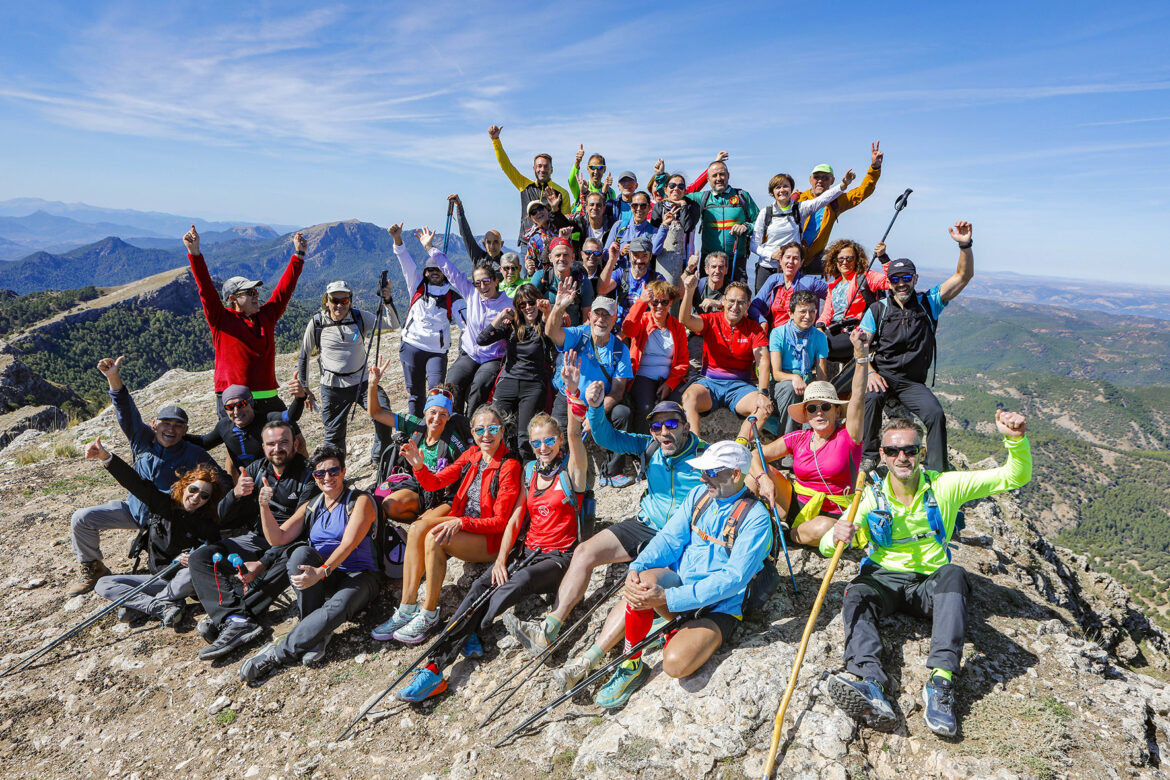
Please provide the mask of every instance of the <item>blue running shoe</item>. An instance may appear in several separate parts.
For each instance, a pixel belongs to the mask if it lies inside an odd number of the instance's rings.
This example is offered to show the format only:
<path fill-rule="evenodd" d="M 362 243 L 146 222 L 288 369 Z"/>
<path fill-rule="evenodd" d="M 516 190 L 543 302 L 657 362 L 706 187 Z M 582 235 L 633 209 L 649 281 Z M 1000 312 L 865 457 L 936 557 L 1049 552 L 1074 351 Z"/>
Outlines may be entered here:
<path fill-rule="evenodd" d="M 395 632 L 408 624 L 411 620 L 418 612 L 417 608 L 412 612 L 407 613 L 403 611 L 402 607 L 398 607 L 387 621 L 375 628 L 371 633 L 372 638 L 381 641 L 388 641 L 392 639 Z"/>
<path fill-rule="evenodd" d="M 957 722 L 954 712 L 954 699 L 953 682 L 939 675 L 933 675 L 924 687 L 922 695 L 925 706 L 923 714 L 924 720 L 928 728 L 935 734 L 945 737 L 954 737 L 957 732 Z"/>
<path fill-rule="evenodd" d="M 831 675 L 828 680 L 828 691 L 835 704 L 854 719 L 862 721 L 876 729 L 889 729 L 896 725 L 897 717 L 888 701 L 884 697 L 882 687 L 872 678 L 857 682 L 838 675 Z"/>
<path fill-rule="evenodd" d="M 648 666 L 639 659 L 623 662 L 597 693 L 594 700 L 597 705 L 607 709 L 615 709 L 624 706 L 628 701 L 631 695 L 646 682 L 650 674 Z"/>
<path fill-rule="evenodd" d="M 634 480 L 630 477 L 623 474 L 617 475 L 609 478 L 609 483 L 612 487 L 620 489 L 627 487 L 634 483 Z"/>
<path fill-rule="evenodd" d="M 484 654 L 484 649 L 480 639 L 475 632 L 467 636 L 461 651 L 462 655 L 466 658 L 473 659 L 483 658 Z"/>
<path fill-rule="evenodd" d="M 424 667 L 416 670 L 407 685 L 397 693 L 397 698 L 402 701 L 417 703 L 439 694 L 447 690 L 447 681 L 442 675 L 428 668 Z"/>

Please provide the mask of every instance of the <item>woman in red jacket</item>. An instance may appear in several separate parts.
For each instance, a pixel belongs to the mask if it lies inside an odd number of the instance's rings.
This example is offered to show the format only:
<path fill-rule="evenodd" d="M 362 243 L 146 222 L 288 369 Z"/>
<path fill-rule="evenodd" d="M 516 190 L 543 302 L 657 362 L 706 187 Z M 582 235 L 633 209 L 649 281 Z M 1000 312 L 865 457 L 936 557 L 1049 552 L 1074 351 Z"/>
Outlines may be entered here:
<path fill-rule="evenodd" d="M 670 315 L 671 307 L 679 295 L 678 290 L 666 280 L 648 283 L 624 319 L 621 334 L 629 339 L 631 360 L 634 376 L 629 392 L 632 408 L 631 418 L 639 433 L 648 433 L 646 416 L 657 402 L 667 400 L 681 401 L 680 387 L 686 378 L 689 366 L 689 356 L 686 329 L 679 320 Z"/>
<path fill-rule="evenodd" d="M 825 305 L 816 325 L 828 334 L 829 348 L 829 359 L 835 362 L 847 362 L 852 358 L 853 350 L 849 334 L 859 323 L 865 311 L 877 296 L 878 291 L 888 290 L 890 286 L 883 268 L 889 260 L 884 243 L 879 242 L 875 247 L 875 259 L 882 263 L 882 270 L 869 271 L 863 276 L 857 272 L 870 264 L 865 251 L 856 241 L 843 239 L 831 244 L 826 251 L 824 261 L 824 274 L 829 283 Z"/>
<path fill-rule="evenodd" d="M 371 636 L 380 640 L 393 639 L 409 644 L 420 643 L 438 623 L 440 591 L 446 572 L 447 558 L 453 556 L 468 562 L 490 562 L 496 559 L 504 532 L 520 495 L 521 463 L 505 444 L 504 416 L 491 404 L 480 405 L 472 417 L 472 431 L 475 447 L 464 452 L 455 462 L 436 473 L 431 472 L 417 448 L 412 442 L 403 443 L 400 453 L 413 466 L 415 478 L 424 490 L 435 491 L 459 482 L 449 510 L 443 514 L 444 505 L 426 513 L 410 526 L 404 563 L 401 601 L 391 618 L 373 631 Z M 422 610 L 417 605 L 417 593 L 425 568 L 426 596 Z"/>

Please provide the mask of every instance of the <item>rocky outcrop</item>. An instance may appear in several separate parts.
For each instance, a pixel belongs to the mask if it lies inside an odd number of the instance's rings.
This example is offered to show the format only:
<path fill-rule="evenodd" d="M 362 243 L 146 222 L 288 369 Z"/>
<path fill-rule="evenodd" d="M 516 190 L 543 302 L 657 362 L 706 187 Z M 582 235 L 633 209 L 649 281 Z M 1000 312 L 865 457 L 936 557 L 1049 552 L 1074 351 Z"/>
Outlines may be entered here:
<path fill-rule="evenodd" d="M 42 378 L 13 355 L 0 352 L 0 414 L 14 411 L 31 404 L 36 406 L 47 405 L 60 406 L 66 403 L 73 403 L 80 407 L 85 403 L 75 392 Z"/>

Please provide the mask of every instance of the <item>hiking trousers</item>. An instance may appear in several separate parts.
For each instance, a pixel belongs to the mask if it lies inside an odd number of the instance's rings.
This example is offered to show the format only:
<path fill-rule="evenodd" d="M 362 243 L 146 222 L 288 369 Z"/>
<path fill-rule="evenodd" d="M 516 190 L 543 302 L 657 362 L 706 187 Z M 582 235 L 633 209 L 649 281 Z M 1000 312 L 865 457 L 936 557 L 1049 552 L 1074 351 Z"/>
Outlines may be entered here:
<path fill-rule="evenodd" d="M 115 500 L 103 504 L 79 509 L 74 512 L 71 518 L 71 534 L 73 551 L 77 560 L 82 563 L 102 560 L 103 556 L 100 547 L 100 531 L 111 529 L 140 529 L 139 525 L 131 513 L 127 502 L 123 500 Z"/>
<path fill-rule="evenodd" d="M 480 363 L 462 351 L 457 359 L 447 372 L 447 382 L 455 386 L 456 392 L 453 412 L 460 414 L 465 414 L 469 417 L 482 403 L 486 403 L 492 394 L 492 390 L 503 364 L 503 359 L 499 358 Z"/>
<path fill-rule="evenodd" d="M 941 405 L 929 387 L 922 383 L 886 374 L 881 374 L 889 386 L 885 392 L 865 392 L 864 432 L 864 456 L 878 459 L 880 443 L 879 438 L 884 407 L 889 398 L 894 398 L 920 419 L 927 429 L 925 467 L 930 470 L 941 472 L 948 471 L 946 419 Z"/>
<path fill-rule="evenodd" d="M 791 380 L 779 382 L 773 382 L 772 393 L 775 406 L 775 412 L 781 422 L 781 435 L 800 430 L 803 426 L 792 418 L 788 412 L 788 407 L 803 400 L 803 394 L 797 395 Z M 804 377 L 806 384 L 813 379 L 810 374 Z"/>
<path fill-rule="evenodd" d="M 221 626 L 226 618 L 233 615 L 259 617 L 289 586 L 285 562 L 290 551 L 289 547 L 272 548 L 260 532 L 249 533 L 203 546 L 190 553 L 188 564 L 196 595 L 214 625 Z M 263 559 L 267 567 L 265 573 L 249 584 L 245 595 L 235 569 L 227 559 L 231 553 L 239 554 L 246 563 Z M 213 557 L 218 551 L 223 557 L 218 566 L 213 564 Z"/>
<path fill-rule="evenodd" d="M 429 389 L 443 382 L 447 372 L 447 352 L 435 353 L 415 347 L 403 341 L 400 348 L 400 355 L 408 397 L 408 412 L 416 417 L 422 418 L 426 396 Z"/>
<path fill-rule="evenodd" d="M 124 606 L 148 615 L 154 602 L 167 601 L 182 605 L 187 597 L 194 594 L 189 568 L 179 568 L 170 581 L 158 579 L 124 602 Z M 152 574 L 127 574 L 125 575 L 110 575 L 100 578 L 95 585 L 94 592 L 112 602 L 116 601 L 151 578 Z"/>
<path fill-rule="evenodd" d="M 377 596 L 381 588 L 381 577 L 379 572 L 372 570 L 350 572 L 335 570 L 323 580 L 308 588 L 296 591 L 300 620 L 274 651 L 285 666 L 299 663 L 305 653 L 319 646 L 343 623 L 355 617 Z M 284 568 L 288 577 L 300 573 L 300 565 L 321 566 L 327 559 L 308 544 L 300 544 L 293 549 Z"/>
<path fill-rule="evenodd" d="M 347 427 L 352 405 L 357 402 L 363 409 L 367 409 L 368 380 L 356 385 L 345 387 L 320 386 L 320 403 L 324 433 L 324 444 L 332 444 L 346 451 L 346 439 Z M 374 421 L 375 437 L 370 456 L 374 462 L 391 442 L 393 431 L 388 425 Z M 377 391 L 379 403 L 384 411 L 392 408 L 385 393 L 380 386 Z"/>
<path fill-rule="evenodd" d="M 545 409 L 548 401 L 548 381 L 541 379 L 520 379 L 509 376 L 501 376 L 495 386 L 493 401 L 505 414 L 511 414 L 516 420 L 516 440 L 508 445 L 526 461 L 535 457 L 529 441 L 528 425 L 534 416 Z"/>
<path fill-rule="evenodd" d="M 846 639 L 844 657 L 846 670 L 863 678 L 872 677 L 888 691 L 889 681 L 880 664 L 882 646 L 878 625 L 880 618 L 896 613 L 904 613 L 933 620 L 930 652 L 925 664 L 929 668 L 938 668 L 953 672 L 959 671 L 966 628 L 969 587 L 965 570 L 956 564 L 947 564 L 929 575 L 889 571 L 867 562 L 858 576 L 845 588 L 842 611 Z"/>
<path fill-rule="evenodd" d="M 571 555 L 569 551 L 548 553 L 525 551 L 525 555 L 533 555 L 529 562 L 514 572 L 505 583 L 494 591 L 474 613 L 449 635 L 449 641 L 444 642 L 428 659 L 441 670 L 454 661 L 462 648 L 466 637 L 472 634 L 482 634 L 499 614 L 520 601 L 527 595 L 555 593 L 569 565 Z M 492 586 L 492 568 L 489 567 L 473 584 L 453 615 L 458 615 L 472 606 Z"/>

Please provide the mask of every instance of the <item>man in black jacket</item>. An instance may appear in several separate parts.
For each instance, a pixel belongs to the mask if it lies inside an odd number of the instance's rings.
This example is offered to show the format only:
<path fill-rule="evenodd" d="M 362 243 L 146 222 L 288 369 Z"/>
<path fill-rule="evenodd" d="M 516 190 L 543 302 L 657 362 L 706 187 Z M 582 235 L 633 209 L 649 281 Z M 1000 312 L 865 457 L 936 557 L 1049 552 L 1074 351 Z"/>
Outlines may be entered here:
<path fill-rule="evenodd" d="M 287 547 L 271 548 L 261 530 L 257 499 L 259 488 L 265 480 L 275 488 L 270 506 L 276 519 L 283 524 L 299 506 L 319 493 L 304 456 L 294 451 L 294 435 L 291 423 L 278 420 L 266 423 L 261 434 L 265 458 L 254 460 L 242 473 L 234 489 L 226 494 L 218 506 L 223 528 L 246 528 L 244 533 L 201 548 L 190 555 L 189 567 L 196 594 L 208 615 L 199 625 L 199 633 L 212 643 L 198 654 L 202 660 L 213 660 L 253 641 L 264 631 L 257 619 L 288 586 L 286 566 Z M 233 569 L 227 558 L 235 552 L 246 562 L 240 577 L 247 587 L 247 594 L 237 594 L 228 575 Z M 223 557 L 217 565 L 212 558 L 217 552 Z"/>
<path fill-rule="evenodd" d="M 268 422 L 279 420 L 293 423 L 297 448 L 303 448 L 304 443 L 296 423 L 303 414 L 307 392 L 296 373 L 289 387 L 294 396 L 292 404 L 288 409 L 267 412 L 261 416 L 256 413 L 253 396 L 249 388 L 242 385 L 232 385 L 223 391 L 221 398 L 225 416 L 218 419 L 211 432 L 201 435 L 189 433 L 183 438 L 209 451 L 223 443 L 228 453 L 227 466 L 234 481 L 241 470 L 263 456 L 263 446 L 261 440 L 261 431 Z"/>

